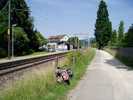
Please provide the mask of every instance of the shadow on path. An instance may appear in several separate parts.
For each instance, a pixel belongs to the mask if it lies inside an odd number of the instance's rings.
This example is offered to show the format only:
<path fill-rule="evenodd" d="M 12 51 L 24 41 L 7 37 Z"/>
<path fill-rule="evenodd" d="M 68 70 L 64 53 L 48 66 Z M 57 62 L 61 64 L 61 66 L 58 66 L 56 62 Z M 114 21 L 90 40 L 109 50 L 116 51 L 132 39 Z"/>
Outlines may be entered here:
<path fill-rule="evenodd" d="M 124 69 L 128 71 L 133 71 L 133 68 L 131 67 L 129 67 L 125 65 L 118 60 L 114 58 L 109 60 L 107 60 L 109 59 L 105 60 L 105 64 L 106 63 L 113 66 L 118 69 Z"/>

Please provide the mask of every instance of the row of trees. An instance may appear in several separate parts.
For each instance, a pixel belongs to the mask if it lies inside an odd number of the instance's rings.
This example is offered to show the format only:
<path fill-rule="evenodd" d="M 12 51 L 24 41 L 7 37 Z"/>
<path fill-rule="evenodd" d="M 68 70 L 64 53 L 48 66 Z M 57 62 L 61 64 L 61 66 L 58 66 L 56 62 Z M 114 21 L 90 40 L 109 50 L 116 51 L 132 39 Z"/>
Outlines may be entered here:
<path fill-rule="evenodd" d="M 79 47 L 80 43 L 80 41 L 78 37 L 72 37 L 68 39 L 68 43 L 71 45 L 73 45 L 73 48 L 76 49 Z"/>
<path fill-rule="evenodd" d="M 15 40 L 14 44 L 15 50 L 15 55 L 23 55 L 34 52 L 34 51 L 38 51 L 40 46 L 44 45 L 47 41 L 37 29 L 36 30 L 33 23 L 33 19 L 30 14 L 30 10 L 25 0 L 11 0 L 11 27 L 12 25 L 16 25 L 16 26 L 11 28 L 13 33 L 14 33 Z M 8 23 L 8 2 L 5 3 L 6 0 L 1 0 L 0 5 L 0 57 L 8 56 L 7 55 L 7 49 L 8 41 L 7 37 Z"/>
<path fill-rule="evenodd" d="M 113 32 L 112 29 L 112 24 L 109 18 L 109 15 L 106 3 L 104 0 L 101 0 L 97 14 L 97 17 L 95 27 L 95 39 L 93 39 L 91 40 L 92 44 L 95 44 L 96 43 L 99 49 L 103 49 L 104 47 L 109 45 L 110 46 L 115 47 L 113 46 L 118 47 L 133 47 L 133 25 L 130 27 L 127 33 L 124 33 L 124 23 L 122 20 L 120 23 L 118 31 L 114 30 Z"/>
<path fill-rule="evenodd" d="M 109 43 L 109 46 L 114 47 L 133 47 L 133 25 L 131 25 L 126 33 L 124 31 L 124 22 L 122 21 L 121 20 L 118 31 L 114 30 L 112 33 L 112 35 L 111 39 Z"/>
<path fill-rule="evenodd" d="M 84 48 L 88 47 L 89 44 L 87 39 L 80 40 L 77 36 L 73 37 L 70 37 L 67 42 L 68 42 L 68 44 L 73 46 L 73 49 Z"/>

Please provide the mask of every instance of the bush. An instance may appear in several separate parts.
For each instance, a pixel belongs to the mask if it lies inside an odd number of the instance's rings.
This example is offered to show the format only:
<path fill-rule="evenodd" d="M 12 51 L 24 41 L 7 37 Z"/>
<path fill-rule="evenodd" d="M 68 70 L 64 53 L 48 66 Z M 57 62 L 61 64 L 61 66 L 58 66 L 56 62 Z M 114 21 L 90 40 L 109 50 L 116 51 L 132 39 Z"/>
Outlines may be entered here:
<path fill-rule="evenodd" d="M 0 48 L 0 58 L 3 58 L 7 56 L 7 52 L 2 48 Z"/>

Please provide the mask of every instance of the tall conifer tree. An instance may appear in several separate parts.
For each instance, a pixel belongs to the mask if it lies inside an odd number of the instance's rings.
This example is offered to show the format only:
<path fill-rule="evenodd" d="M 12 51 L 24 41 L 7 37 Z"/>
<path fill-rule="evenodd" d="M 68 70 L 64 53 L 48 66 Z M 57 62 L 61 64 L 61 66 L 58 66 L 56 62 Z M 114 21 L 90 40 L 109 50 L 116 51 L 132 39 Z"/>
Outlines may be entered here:
<path fill-rule="evenodd" d="M 115 29 L 112 33 L 111 40 L 110 39 L 111 46 L 115 46 L 117 43 L 117 31 Z"/>
<path fill-rule="evenodd" d="M 132 24 L 129 29 L 125 36 L 125 42 L 127 47 L 133 47 L 133 24 Z"/>
<path fill-rule="evenodd" d="M 123 42 L 122 41 L 124 37 L 124 22 L 122 21 L 120 21 L 120 23 L 118 31 L 118 38 L 119 42 Z"/>
<path fill-rule="evenodd" d="M 101 49 L 107 45 L 111 37 L 112 31 L 112 24 L 109 19 L 109 14 L 107 8 L 106 2 L 102 0 L 100 2 L 99 8 L 97 13 L 97 17 L 95 27 L 95 35 L 99 50 L 100 49 Z"/>

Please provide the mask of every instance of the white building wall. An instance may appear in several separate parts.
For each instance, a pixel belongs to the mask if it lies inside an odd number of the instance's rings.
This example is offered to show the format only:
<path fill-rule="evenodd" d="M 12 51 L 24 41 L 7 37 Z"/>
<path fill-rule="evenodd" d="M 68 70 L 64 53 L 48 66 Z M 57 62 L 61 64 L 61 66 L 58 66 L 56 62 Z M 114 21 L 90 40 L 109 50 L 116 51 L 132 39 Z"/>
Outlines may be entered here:
<path fill-rule="evenodd" d="M 67 45 L 63 44 L 60 44 L 59 46 L 58 44 L 57 51 L 64 51 L 68 50 L 68 49 Z"/>
<path fill-rule="evenodd" d="M 66 41 L 64 42 L 68 41 L 69 37 L 67 35 L 63 37 L 60 41 Z"/>

